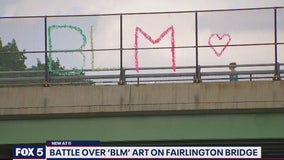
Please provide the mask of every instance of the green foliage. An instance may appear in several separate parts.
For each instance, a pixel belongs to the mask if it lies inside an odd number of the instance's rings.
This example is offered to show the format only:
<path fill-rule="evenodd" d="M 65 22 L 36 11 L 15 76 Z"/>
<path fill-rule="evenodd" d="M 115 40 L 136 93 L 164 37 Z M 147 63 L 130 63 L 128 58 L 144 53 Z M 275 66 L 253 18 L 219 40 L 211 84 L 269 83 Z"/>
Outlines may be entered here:
<path fill-rule="evenodd" d="M 0 74 L 0 85 L 9 85 L 19 83 L 23 85 L 25 84 L 36 83 L 41 83 L 43 82 L 38 80 L 39 77 L 42 78 L 45 76 L 45 72 L 46 64 L 41 62 L 40 59 L 37 59 L 37 65 L 30 68 L 29 68 L 25 65 L 25 61 L 27 58 L 25 55 L 25 51 L 20 52 L 17 46 L 15 39 L 14 39 L 6 45 L 4 46 L 3 47 L 1 37 L 0 40 L 0 72 L 3 71 Z M 60 79 L 61 76 L 50 73 L 50 82 L 56 84 L 73 84 L 77 83 L 80 84 L 93 83 L 89 80 L 85 80 L 84 78 L 80 79 L 72 79 L 66 78 Z M 53 61 L 49 62 L 52 66 L 53 70 L 64 71 L 65 67 L 61 66 L 59 59 L 58 58 L 55 60 L 51 60 Z M 24 71 L 22 72 L 9 72 L 11 71 Z M 83 72 L 81 76 L 85 76 Z M 8 80 L 3 80 L 3 79 L 7 78 L 6 79 L 8 78 Z M 19 81 L 18 78 L 23 78 Z"/>
<path fill-rule="evenodd" d="M 4 46 L 2 46 L 2 41 L 0 37 L 0 71 L 21 71 L 26 70 L 25 60 L 27 59 L 25 55 L 24 56 L 24 51 L 22 52 L 20 52 L 17 46 L 15 39 L 14 39 L 6 45 Z"/>
<path fill-rule="evenodd" d="M 52 62 L 52 68 L 54 68 L 54 70 L 62 70 L 66 69 L 62 66 L 61 65 L 59 60 L 57 57 L 56 61 L 52 60 L 51 64 Z M 42 63 L 38 58 L 37 60 L 37 65 L 35 66 L 33 66 L 29 69 L 34 70 L 45 70 L 45 63 Z"/>
<path fill-rule="evenodd" d="M 28 67 L 25 64 L 25 60 L 28 58 L 24 55 L 25 53 L 25 51 L 21 52 L 19 50 L 16 43 L 15 39 L 14 39 L 6 45 L 4 46 L 2 46 L 2 41 L 0 37 L 0 71 L 15 71 L 34 70 L 45 70 L 45 64 L 43 63 L 38 59 L 37 60 L 37 65 L 30 68 L 26 68 Z M 62 66 L 61 65 L 59 60 L 57 57 L 56 61 L 52 60 L 52 67 L 56 70 L 63 70 L 66 69 Z"/>

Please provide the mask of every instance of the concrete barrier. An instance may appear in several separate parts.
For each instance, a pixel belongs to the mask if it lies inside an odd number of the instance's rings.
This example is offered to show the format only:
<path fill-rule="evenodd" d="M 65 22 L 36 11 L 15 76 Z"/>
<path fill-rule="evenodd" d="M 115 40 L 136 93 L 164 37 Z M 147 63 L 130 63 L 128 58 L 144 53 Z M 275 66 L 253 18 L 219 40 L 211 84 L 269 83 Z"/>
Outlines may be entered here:
<path fill-rule="evenodd" d="M 40 87 L 16 87 L 0 88 L 0 113 L 1 117 L 25 115 L 40 115 L 73 114 L 91 113 L 95 114 L 118 113 L 133 113 L 171 111 L 186 111 L 191 112 L 202 111 L 210 111 L 249 110 L 261 110 L 284 109 L 284 81 L 264 81 L 264 82 L 212 83 L 193 83 L 171 84 L 128 85 L 106 86 L 62 86 Z"/>

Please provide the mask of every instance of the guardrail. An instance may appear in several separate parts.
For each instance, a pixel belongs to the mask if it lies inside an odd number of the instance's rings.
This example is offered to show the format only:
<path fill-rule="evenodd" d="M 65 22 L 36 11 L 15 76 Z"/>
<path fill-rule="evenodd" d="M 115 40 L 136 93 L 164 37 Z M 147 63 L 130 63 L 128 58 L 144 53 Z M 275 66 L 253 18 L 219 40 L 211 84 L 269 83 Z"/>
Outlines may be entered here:
<path fill-rule="evenodd" d="M 80 84 L 98 85 L 137 84 L 162 83 L 170 83 L 193 82 L 197 83 L 204 82 L 229 81 L 229 76 L 228 65 L 199 65 L 199 49 L 211 47 L 224 47 L 224 45 L 200 45 L 198 39 L 198 22 L 200 13 L 215 12 L 222 12 L 235 11 L 233 12 L 252 10 L 273 10 L 274 42 L 263 43 L 227 44 L 226 47 L 262 46 L 274 46 L 274 63 L 268 64 L 245 64 L 237 65 L 238 73 L 240 81 L 271 80 L 280 80 L 284 71 L 280 69 L 283 64 L 278 62 L 278 47 L 284 44 L 284 42 L 278 42 L 278 25 L 277 11 L 284 8 L 284 7 L 271 7 L 267 8 L 256 8 L 236 9 L 214 10 L 189 11 L 167 12 L 132 13 L 116 14 L 81 15 L 40 16 L 5 17 L 0 17 L 0 21 L 2 19 L 39 18 L 44 20 L 45 49 L 40 51 L 25 51 L 25 53 L 36 54 L 45 54 L 45 70 L 6 71 L 0 71 L 0 86 L 45 85 L 43 86 L 71 84 L 73 85 Z M 142 15 L 175 14 L 180 14 L 182 13 L 190 13 L 194 14 L 195 23 L 195 45 L 163 47 L 145 47 L 133 48 L 123 47 L 123 16 Z M 120 37 L 120 48 L 114 48 L 85 49 L 75 50 L 62 50 L 50 51 L 48 48 L 50 42 L 48 42 L 48 19 L 58 17 L 62 18 L 79 17 L 96 17 L 98 16 L 115 16 L 119 17 Z M 50 71 L 49 60 L 48 54 L 55 52 L 67 52 L 73 52 L 111 51 L 120 51 L 119 67 L 112 69 L 85 69 L 80 74 L 72 75 L 56 75 Z M 145 50 L 173 49 L 195 49 L 195 65 L 191 66 L 176 66 L 177 72 L 171 72 L 171 67 L 143 67 L 139 69 L 139 73 L 135 72 L 136 68 L 129 68 L 124 66 L 123 61 L 124 51 Z M 7 52 L 10 54 L 15 54 L 22 53 L 24 52 Z M 64 70 L 64 72 L 71 72 L 74 70 Z M 0 55 L 6 53 L 1 51 Z"/>
<path fill-rule="evenodd" d="M 138 84 L 136 85 L 145 84 L 168 83 L 192 83 L 196 82 L 196 77 L 195 66 L 184 66 L 176 68 L 179 69 L 179 73 L 171 72 L 171 67 L 156 67 L 140 68 L 140 73 L 136 73 L 134 68 L 123 68 L 123 80 L 124 84 Z M 51 77 L 49 85 L 115 85 L 120 84 L 120 69 L 114 70 L 102 70 L 98 71 L 90 70 L 86 70 L 85 73 L 86 75 L 62 76 L 53 76 Z M 0 86 L 22 86 L 43 85 L 45 73 L 43 69 L 42 71 L 18 71 L 0 72 L 0 75 L 5 73 L 8 77 L 0 78 Z M 273 70 L 274 64 L 249 64 L 245 65 L 238 65 L 237 68 L 241 70 L 236 72 L 239 77 L 239 81 L 254 81 L 275 80 L 275 71 Z M 200 67 L 198 75 L 200 75 L 199 82 L 229 82 L 229 77 L 230 71 L 222 71 L 222 69 L 226 69 L 230 66 L 226 65 L 212 65 L 208 66 L 198 66 Z M 284 77 L 283 76 L 284 70 L 279 70 L 278 77 L 277 81 Z M 29 75 L 32 73 L 42 74 L 42 76 L 25 77 L 25 74 Z M 261 67 L 269 67 L 273 69 L 258 69 Z M 12 77 L 16 74 L 21 74 L 21 77 Z M 208 69 L 212 69 L 216 71 L 202 71 Z M 279 66 L 283 66 L 284 64 L 279 64 Z M 93 74 L 88 75 L 90 71 Z M 241 69 L 245 67 L 245 70 Z M 250 68 L 249 70 L 246 68 Z"/>

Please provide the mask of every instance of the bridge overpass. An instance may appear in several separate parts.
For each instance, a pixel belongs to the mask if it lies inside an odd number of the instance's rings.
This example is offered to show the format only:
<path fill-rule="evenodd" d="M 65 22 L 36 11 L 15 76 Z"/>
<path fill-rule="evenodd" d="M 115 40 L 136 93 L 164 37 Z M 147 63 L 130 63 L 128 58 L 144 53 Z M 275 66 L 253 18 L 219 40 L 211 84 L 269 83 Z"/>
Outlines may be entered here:
<path fill-rule="evenodd" d="M 39 38 L 44 46 L 37 48 L 32 47 L 22 52 L 1 52 L 1 54 L 24 54 L 33 57 L 37 55 L 44 57 L 44 70 L 33 69 L 17 70 L 0 70 L 0 159 L 12 159 L 12 145 L 17 144 L 43 144 L 48 140 L 100 140 L 102 145 L 169 145 L 252 146 L 261 146 L 263 157 L 284 157 L 284 102 L 283 61 L 283 56 L 279 55 L 283 50 L 283 35 L 282 26 L 283 7 L 265 8 L 167 12 L 90 15 L 32 16 L 14 17 L 0 17 L 1 21 L 17 22 L 23 21 L 18 30 L 25 28 L 32 28 L 32 32 L 25 31 L 24 40 L 32 42 Z M 171 30 L 171 46 L 142 47 L 137 45 L 133 48 L 132 40 L 139 41 L 129 30 L 128 21 L 135 24 L 137 18 L 130 18 L 134 16 L 143 17 L 154 15 L 180 15 L 182 25 L 189 30 L 174 30 L 181 35 L 193 35 L 188 37 L 188 41 L 193 43 L 173 43 L 174 32 L 173 28 L 158 30 L 161 35 L 156 41 L 160 40 Z M 253 25 L 256 30 L 269 22 L 271 26 L 269 34 L 264 34 L 255 41 L 248 41 L 247 38 L 241 39 L 239 35 L 229 45 L 230 39 L 225 45 L 210 44 L 211 35 L 221 38 L 226 34 L 222 36 L 217 34 L 207 35 L 207 28 L 211 29 L 217 26 L 201 22 L 211 19 L 205 16 L 215 14 L 217 18 L 212 21 L 218 20 L 219 13 L 225 14 L 230 20 L 242 12 L 243 15 L 249 14 L 253 17 L 251 23 L 241 22 L 243 26 Z M 118 41 L 115 46 L 99 46 L 82 48 L 87 42 L 82 29 L 93 25 L 92 20 L 87 21 L 83 18 L 100 18 L 110 20 L 111 24 L 116 24 L 112 31 Z M 64 29 L 68 35 L 71 30 L 83 38 L 84 44 L 78 49 L 70 48 L 54 50 L 52 46 L 51 30 Z M 170 54 L 171 67 L 161 67 L 166 65 L 155 64 L 155 62 L 139 67 L 138 62 L 138 49 L 140 53 L 148 51 L 155 53 L 163 50 Z M 56 57 L 65 52 L 70 56 L 77 52 L 83 53 L 82 60 L 83 66 L 76 64 L 76 68 L 59 70 L 52 67 L 52 57 Z M 224 60 L 206 63 L 212 54 L 221 55 L 214 48 L 231 48 L 230 55 L 237 55 Z M 229 82 L 229 75 L 228 64 L 232 61 L 237 62 L 238 73 L 240 82 Z M 94 66 L 94 52 L 104 56 L 96 59 L 100 62 L 111 60 L 110 65 Z M 35 34 L 35 26 L 25 25 L 24 21 L 31 20 L 38 23 L 40 34 Z M 140 31 L 150 43 L 152 34 L 142 33 L 142 29 L 136 26 L 135 35 Z M 129 65 L 129 52 L 136 55 L 134 65 Z M 267 21 L 255 21 L 263 11 L 267 16 Z M 3 28 L 2 33 L 11 33 L 12 23 Z M 239 30 L 231 29 L 231 34 L 248 33 L 245 29 Z M 85 56 L 91 60 L 91 67 L 85 67 Z M 175 65 L 175 57 L 184 61 L 180 64 Z M 65 24 L 64 18 L 74 20 L 69 24 Z M 101 42 L 107 45 L 113 38 Z M 254 50 L 246 50 L 247 47 L 260 49 Z M 261 54 L 265 61 L 258 58 Z M 254 60 L 249 64 L 246 59 Z M 254 37 L 253 33 L 245 36 Z M 174 49 L 180 50 L 175 55 Z M 159 56 L 151 59 L 160 60 Z M 70 42 L 71 38 L 62 40 Z M 187 26 L 183 23 L 190 20 Z M 55 40 L 62 41 L 60 36 Z M 61 21 L 58 25 L 54 20 Z M 109 54 L 106 59 L 104 52 Z M 102 30 L 101 32 L 111 32 Z"/>
<path fill-rule="evenodd" d="M 283 156 L 284 132 L 284 81 L 256 81 L 253 82 L 180 83 L 162 84 L 101 86 L 82 85 L 41 87 L 37 86 L 31 87 L 0 87 L 0 115 L 0 123 L 1 159 L 11 157 L 11 145 L 16 144 L 36 144 L 43 143 L 47 140 L 100 140 L 103 145 L 161 145 L 165 144 L 180 145 L 261 145 L 263 149 L 263 155 L 267 157 L 276 156 Z"/>

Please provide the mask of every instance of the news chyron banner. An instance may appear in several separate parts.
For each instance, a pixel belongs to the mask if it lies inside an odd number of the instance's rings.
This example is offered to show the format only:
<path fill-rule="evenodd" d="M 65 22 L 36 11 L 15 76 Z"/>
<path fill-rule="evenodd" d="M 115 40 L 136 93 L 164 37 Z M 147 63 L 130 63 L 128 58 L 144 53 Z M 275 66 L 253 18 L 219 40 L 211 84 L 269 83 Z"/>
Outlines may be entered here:
<path fill-rule="evenodd" d="M 261 147 L 257 146 L 228 146 L 224 147 L 212 146 L 100 146 L 100 141 L 47 141 L 45 146 L 33 146 L 35 145 L 27 146 L 14 146 L 13 151 L 13 160 L 18 160 L 80 160 L 117 159 L 175 159 L 214 159 L 218 158 L 241 159 L 257 159 L 261 158 Z"/>

